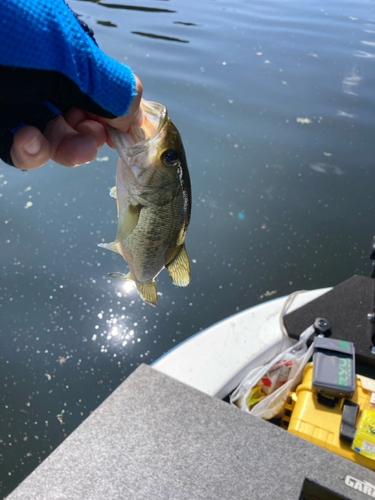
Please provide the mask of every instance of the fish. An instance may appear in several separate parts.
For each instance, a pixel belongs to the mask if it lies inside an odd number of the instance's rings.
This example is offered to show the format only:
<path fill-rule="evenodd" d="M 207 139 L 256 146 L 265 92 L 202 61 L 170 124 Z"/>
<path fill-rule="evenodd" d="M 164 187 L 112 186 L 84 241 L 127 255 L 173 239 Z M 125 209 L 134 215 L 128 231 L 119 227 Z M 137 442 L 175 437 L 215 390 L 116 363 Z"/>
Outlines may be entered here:
<path fill-rule="evenodd" d="M 158 103 L 142 99 L 140 104 L 142 118 L 141 125 L 132 125 L 128 133 L 121 133 L 112 126 L 107 126 L 119 155 L 116 177 L 116 186 L 110 190 L 110 195 L 117 199 L 118 225 L 114 242 L 98 244 L 103 248 L 119 253 L 129 265 L 130 271 L 126 274 L 115 272 L 109 274 L 110 277 L 134 281 L 141 299 L 152 306 L 157 306 L 157 291 L 155 278 L 166 267 L 174 284 L 181 287 L 187 286 L 190 281 L 190 264 L 185 244 L 185 240 L 190 221 L 192 197 L 190 179 L 185 152 L 181 137 L 177 129 L 170 119 L 166 107 Z"/>

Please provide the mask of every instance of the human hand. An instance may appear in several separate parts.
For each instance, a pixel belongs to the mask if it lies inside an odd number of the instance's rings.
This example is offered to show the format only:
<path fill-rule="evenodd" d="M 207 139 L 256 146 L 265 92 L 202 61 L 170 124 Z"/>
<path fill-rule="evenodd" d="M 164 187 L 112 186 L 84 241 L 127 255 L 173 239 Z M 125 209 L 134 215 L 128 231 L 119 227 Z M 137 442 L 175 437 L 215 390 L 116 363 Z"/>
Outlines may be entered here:
<path fill-rule="evenodd" d="M 11 148 L 11 155 L 14 165 L 23 170 L 33 169 L 42 166 L 50 159 L 65 166 L 72 167 L 89 162 L 94 159 L 99 149 L 107 142 L 110 147 L 115 147 L 106 127 L 106 122 L 125 133 L 136 120 L 139 112 L 143 89 L 141 81 L 135 75 L 136 83 L 135 90 L 137 94 L 131 102 L 130 111 L 123 116 L 112 119 L 103 118 L 81 109 L 71 108 L 68 112 L 58 116 L 49 122 L 43 135 L 37 127 L 25 126 L 19 129 L 14 135 L 13 144 Z"/>
<path fill-rule="evenodd" d="M 92 160 L 106 140 L 112 146 L 106 127 L 106 119 L 115 119 L 115 124 L 122 130 L 130 125 L 137 113 L 142 91 L 141 84 L 129 67 L 115 60 L 103 52 L 96 43 L 93 32 L 70 8 L 63 0 L 21 0 L 8 0 L 0 3 L 0 11 L 4 29 L 0 29 L 0 46 L 5 47 L 0 53 L 0 160 L 23 169 L 37 168 L 50 159 L 67 166 L 74 166 Z M 24 32 L 27 32 L 28 44 L 24 43 Z"/>

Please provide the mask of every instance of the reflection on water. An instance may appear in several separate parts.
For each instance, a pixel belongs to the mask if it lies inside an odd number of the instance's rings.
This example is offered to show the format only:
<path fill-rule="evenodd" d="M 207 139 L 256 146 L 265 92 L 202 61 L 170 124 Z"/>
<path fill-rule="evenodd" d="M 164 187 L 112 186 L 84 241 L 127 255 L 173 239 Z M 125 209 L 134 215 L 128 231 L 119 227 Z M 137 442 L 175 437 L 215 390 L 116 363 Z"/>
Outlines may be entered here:
<path fill-rule="evenodd" d="M 354 65 L 348 72 L 348 73 L 344 78 L 342 82 L 342 88 L 344 93 L 355 96 L 358 95 L 358 90 L 357 88 L 362 79 L 362 76 L 360 76 L 360 71 L 358 65 Z"/>
<path fill-rule="evenodd" d="M 118 153 L 106 147 L 92 163 L 72 170 L 51 164 L 26 173 L 0 164 L 0 405 L 0 493 L 5 496 L 27 475 L 109 395 L 141 362 L 151 363 L 170 348 L 209 325 L 261 301 L 299 289 L 332 286 L 356 273 L 369 274 L 368 249 L 374 225 L 374 148 L 375 70 L 373 64 L 375 6 L 362 0 L 291 2 L 284 0 L 183 1 L 136 0 L 130 4 L 69 0 L 69 4 L 94 30 L 99 45 L 115 59 L 131 66 L 143 82 L 145 98 L 163 103 L 181 133 L 187 153 L 194 196 L 187 251 L 191 259 L 191 284 L 183 289 L 171 286 L 168 274 L 161 273 L 158 288 L 163 297 L 156 309 L 143 304 L 131 282 L 109 280 L 117 259 L 96 246 L 112 236 L 118 223 L 108 191 L 114 183 Z"/>
<path fill-rule="evenodd" d="M 150 7 L 132 5 L 118 4 L 107 3 L 99 1 L 100 2 L 96 2 L 98 5 L 110 8 L 117 9 L 130 10 L 147 12 L 164 13 L 173 13 L 176 11 L 166 9 Z"/>
<path fill-rule="evenodd" d="M 135 31 L 132 31 L 133 34 L 135 34 L 147 37 L 159 39 L 184 43 L 189 43 L 189 41 L 171 37 L 153 34 L 151 33 L 147 33 Z"/>
<path fill-rule="evenodd" d="M 109 27 L 116 27 L 118 26 L 110 21 L 106 21 L 98 20 L 96 22 L 97 24 Z"/>
<path fill-rule="evenodd" d="M 331 165 L 324 163 L 316 163 L 314 164 L 310 164 L 311 169 L 317 172 L 326 174 L 330 174 L 343 175 L 344 172 L 337 166 L 335 165 Z"/>
<path fill-rule="evenodd" d="M 337 112 L 337 116 L 351 118 L 358 118 L 358 115 L 357 115 L 353 113 L 349 113 L 343 110 L 338 110 Z"/>
<path fill-rule="evenodd" d="M 174 21 L 174 24 L 181 24 L 187 26 L 200 26 L 196 24 L 195 23 L 187 22 L 178 21 Z"/>

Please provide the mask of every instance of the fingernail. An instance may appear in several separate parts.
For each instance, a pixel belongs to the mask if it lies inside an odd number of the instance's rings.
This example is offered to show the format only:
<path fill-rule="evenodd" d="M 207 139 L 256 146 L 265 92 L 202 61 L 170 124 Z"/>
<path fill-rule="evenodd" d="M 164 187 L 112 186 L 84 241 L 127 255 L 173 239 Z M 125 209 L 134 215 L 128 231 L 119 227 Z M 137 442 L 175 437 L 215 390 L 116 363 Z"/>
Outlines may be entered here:
<path fill-rule="evenodd" d="M 33 140 L 28 143 L 29 144 L 24 145 L 23 149 L 29 154 L 31 155 L 35 155 L 36 154 L 40 151 L 41 147 L 41 141 L 39 135 L 36 135 Z"/>

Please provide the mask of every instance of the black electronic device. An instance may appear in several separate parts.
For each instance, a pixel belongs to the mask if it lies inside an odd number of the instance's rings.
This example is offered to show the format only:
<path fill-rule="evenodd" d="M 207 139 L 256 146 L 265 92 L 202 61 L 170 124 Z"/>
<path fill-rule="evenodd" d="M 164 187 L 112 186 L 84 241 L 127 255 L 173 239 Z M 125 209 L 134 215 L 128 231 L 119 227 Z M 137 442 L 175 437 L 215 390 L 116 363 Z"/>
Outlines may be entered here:
<path fill-rule="evenodd" d="M 323 337 L 315 337 L 314 342 L 313 367 L 313 373 L 312 388 L 315 392 L 335 397 L 344 397 L 349 399 L 353 397 L 356 385 L 355 358 L 355 351 L 354 344 L 345 340 L 340 340 Z"/>

